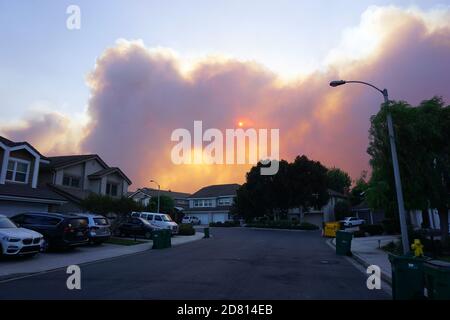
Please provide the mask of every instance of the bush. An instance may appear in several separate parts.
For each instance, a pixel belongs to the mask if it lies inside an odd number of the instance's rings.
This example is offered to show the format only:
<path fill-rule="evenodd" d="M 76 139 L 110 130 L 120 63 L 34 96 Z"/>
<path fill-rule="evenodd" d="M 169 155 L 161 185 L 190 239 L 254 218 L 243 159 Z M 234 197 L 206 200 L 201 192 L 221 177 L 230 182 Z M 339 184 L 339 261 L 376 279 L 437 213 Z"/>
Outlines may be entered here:
<path fill-rule="evenodd" d="M 356 238 L 364 237 L 366 236 L 366 232 L 361 230 L 356 230 L 358 231 L 353 232 L 353 236 Z"/>
<path fill-rule="evenodd" d="M 375 224 L 371 225 L 364 225 L 360 226 L 360 230 L 365 233 L 368 233 L 370 236 L 381 235 L 384 233 L 384 229 L 383 225 L 379 224 Z"/>
<path fill-rule="evenodd" d="M 382 223 L 385 233 L 390 235 L 399 234 L 400 232 L 400 227 L 399 222 L 393 219 L 386 219 L 382 221 Z"/>
<path fill-rule="evenodd" d="M 186 236 L 195 235 L 196 231 L 194 227 L 190 224 L 182 224 L 179 226 L 179 230 L 178 235 L 182 235 Z"/>
<path fill-rule="evenodd" d="M 238 221 L 227 221 L 223 222 L 214 222 L 209 224 L 210 227 L 238 227 L 240 226 L 240 222 Z"/>
<path fill-rule="evenodd" d="M 260 228 L 286 229 L 297 230 L 315 230 L 319 229 L 319 227 L 313 224 L 305 222 L 299 224 L 297 221 L 281 220 L 279 221 L 274 221 L 258 222 L 247 224 L 247 227 Z"/>

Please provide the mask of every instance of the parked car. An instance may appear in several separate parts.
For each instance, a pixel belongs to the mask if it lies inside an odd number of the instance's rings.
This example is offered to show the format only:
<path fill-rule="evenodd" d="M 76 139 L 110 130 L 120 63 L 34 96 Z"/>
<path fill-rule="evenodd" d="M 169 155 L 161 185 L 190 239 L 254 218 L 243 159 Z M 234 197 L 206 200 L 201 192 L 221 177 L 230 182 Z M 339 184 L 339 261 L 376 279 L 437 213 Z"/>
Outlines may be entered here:
<path fill-rule="evenodd" d="M 0 215 L 0 257 L 4 255 L 34 255 L 40 252 L 43 242 L 43 235 L 35 231 L 24 228 L 20 228 L 15 225 L 10 219 L 3 215 Z"/>
<path fill-rule="evenodd" d="M 84 217 L 88 219 L 89 235 L 89 240 L 91 243 L 100 244 L 108 240 L 111 236 L 111 225 L 108 219 L 103 216 L 94 214 L 78 214 L 79 216 Z"/>
<path fill-rule="evenodd" d="M 135 236 L 143 236 L 147 239 L 152 239 L 152 234 L 155 229 L 147 220 L 139 217 L 132 217 L 127 220 L 118 226 L 115 232 L 115 235 L 124 237 Z"/>
<path fill-rule="evenodd" d="M 169 215 L 160 213 L 142 212 L 134 212 L 130 215 L 133 217 L 139 217 L 144 219 L 148 221 L 154 228 L 159 229 L 170 229 L 172 234 L 177 234 L 178 232 L 179 227 L 177 223 L 173 221 L 171 217 Z"/>
<path fill-rule="evenodd" d="M 30 212 L 17 215 L 10 219 L 18 226 L 33 230 L 42 234 L 44 238 L 43 249 L 45 251 L 50 248 L 53 249 L 65 249 L 87 244 L 89 239 L 88 219 L 75 214 L 51 213 Z"/>
<path fill-rule="evenodd" d="M 201 220 L 197 217 L 193 216 L 184 216 L 182 220 L 183 225 L 184 224 L 188 224 L 199 225 L 201 224 Z"/>
<path fill-rule="evenodd" d="M 341 221 L 345 227 L 352 227 L 361 225 L 365 224 L 365 220 L 364 219 L 360 219 L 355 217 L 346 217 L 345 219 Z"/>

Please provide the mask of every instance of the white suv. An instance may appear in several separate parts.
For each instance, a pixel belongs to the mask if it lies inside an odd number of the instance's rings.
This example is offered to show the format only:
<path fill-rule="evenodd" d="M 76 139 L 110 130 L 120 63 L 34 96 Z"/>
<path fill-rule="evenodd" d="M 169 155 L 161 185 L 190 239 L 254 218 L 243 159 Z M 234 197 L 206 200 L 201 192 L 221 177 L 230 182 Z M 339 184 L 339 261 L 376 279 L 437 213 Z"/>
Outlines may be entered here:
<path fill-rule="evenodd" d="M 40 252 L 43 244 L 43 235 L 35 231 L 23 228 L 19 228 L 9 219 L 5 215 L 0 215 L 0 256 L 5 255 L 32 255 L 36 254 Z"/>
<path fill-rule="evenodd" d="M 199 218 L 194 216 L 184 216 L 182 220 L 183 225 L 184 224 L 188 224 L 199 225 L 201 224 L 201 222 Z"/>

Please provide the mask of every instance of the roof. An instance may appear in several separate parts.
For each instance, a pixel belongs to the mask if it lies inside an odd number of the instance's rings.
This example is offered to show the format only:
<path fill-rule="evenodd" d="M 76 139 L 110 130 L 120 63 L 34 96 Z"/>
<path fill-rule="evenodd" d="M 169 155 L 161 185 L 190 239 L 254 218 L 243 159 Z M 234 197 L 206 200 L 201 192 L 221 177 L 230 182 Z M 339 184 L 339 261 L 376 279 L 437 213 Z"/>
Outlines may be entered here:
<path fill-rule="evenodd" d="M 220 185 L 213 185 L 205 187 L 199 190 L 190 196 L 189 198 L 193 199 L 196 198 L 211 198 L 215 197 L 236 195 L 236 191 L 241 186 L 238 184 L 224 184 Z"/>
<path fill-rule="evenodd" d="M 122 172 L 120 168 L 116 167 L 108 167 L 88 176 L 89 179 L 101 179 L 103 176 L 108 175 L 113 173 L 117 173 L 122 176 L 122 178 L 126 180 L 128 184 L 132 184 L 132 181 Z"/>
<path fill-rule="evenodd" d="M 341 193 L 331 189 L 328 189 L 328 192 L 330 196 L 342 198 L 348 198 L 347 196 Z"/>
<path fill-rule="evenodd" d="M 159 190 L 160 191 L 160 195 L 164 195 L 172 198 L 173 199 L 187 199 L 190 195 L 189 193 L 177 192 L 176 192 L 169 190 Z M 136 193 L 141 192 L 151 197 L 155 197 L 158 195 L 158 189 L 148 188 L 141 188 L 130 194 L 129 197 L 133 197 Z"/>
<path fill-rule="evenodd" d="M 357 205 L 352 207 L 352 210 L 369 210 L 371 209 L 368 204 L 367 201 L 363 200 L 365 201 L 363 201 L 359 204 Z"/>
<path fill-rule="evenodd" d="M 82 190 L 80 189 L 61 186 L 59 185 L 49 184 L 48 187 L 55 193 L 56 193 L 64 198 L 72 201 L 76 203 L 80 203 L 82 199 L 86 199 L 89 195 L 93 194 L 93 192 L 89 190 Z"/>
<path fill-rule="evenodd" d="M 2 143 L 8 147 L 10 147 L 10 148 L 19 146 L 24 145 L 28 146 L 31 149 L 41 157 L 41 159 L 46 160 L 48 160 L 48 158 L 44 156 L 36 149 L 29 143 L 25 141 L 21 142 L 14 142 L 2 136 L 0 136 L 0 142 Z"/>
<path fill-rule="evenodd" d="M 84 162 L 89 160 L 94 159 L 98 160 L 105 168 L 108 168 L 108 165 L 96 154 L 87 154 L 85 155 L 78 155 L 60 156 L 50 157 L 46 158 L 50 161 L 50 164 L 44 166 L 52 169 L 55 169 L 64 167 Z"/>
<path fill-rule="evenodd" d="M 92 179 L 100 178 L 108 174 L 116 172 L 120 174 L 127 182 L 128 184 L 132 184 L 132 182 L 123 172 L 120 168 L 116 167 L 110 167 L 96 154 L 87 154 L 83 155 L 78 155 L 58 156 L 50 157 L 46 158 L 51 162 L 49 164 L 45 164 L 42 166 L 42 170 L 51 170 L 63 168 L 69 166 L 74 165 L 88 161 L 94 159 L 98 161 L 102 165 L 104 169 L 97 172 L 88 176 L 91 180 Z"/>
<path fill-rule="evenodd" d="M 44 186 L 33 188 L 29 185 L 19 184 L 13 184 L 7 183 L 9 184 L 0 184 L 0 196 L 4 196 L 13 197 L 41 200 L 60 202 L 64 202 L 67 200 L 48 188 Z"/>

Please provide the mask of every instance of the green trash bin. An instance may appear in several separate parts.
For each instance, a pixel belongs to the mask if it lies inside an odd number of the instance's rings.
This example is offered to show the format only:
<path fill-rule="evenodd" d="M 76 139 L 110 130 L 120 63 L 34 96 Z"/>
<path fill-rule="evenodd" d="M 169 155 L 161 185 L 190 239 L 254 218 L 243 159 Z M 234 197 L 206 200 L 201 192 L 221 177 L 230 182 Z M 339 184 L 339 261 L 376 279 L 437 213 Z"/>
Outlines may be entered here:
<path fill-rule="evenodd" d="M 154 230 L 153 233 L 153 249 L 164 249 L 166 246 L 165 242 L 165 238 L 164 231 L 162 230 Z"/>
<path fill-rule="evenodd" d="M 351 254 L 351 245 L 352 237 L 353 237 L 352 233 L 338 230 L 336 233 L 336 254 L 339 255 L 343 255 L 350 256 Z"/>
<path fill-rule="evenodd" d="M 423 267 L 426 258 L 419 258 L 411 255 L 399 256 L 389 254 L 389 260 L 391 264 L 392 280 L 392 292 L 394 300 L 405 300 L 424 299 L 424 288 L 425 290 Z"/>
<path fill-rule="evenodd" d="M 165 237 L 164 245 L 165 243 L 165 248 L 170 248 L 171 246 L 171 240 L 172 234 L 170 229 L 165 229 L 164 231 Z"/>
<path fill-rule="evenodd" d="M 208 231 L 210 231 L 209 227 L 205 227 L 204 230 L 204 238 L 209 238 L 210 236 L 210 232 Z"/>
<path fill-rule="evenodd" d="M 425 262 L 423 268 L 425 276 L 425 285 L 428 298 L 432 300 L 450 300 L 450 263 L 443 261 L 435 260 L 432 260 Z"/>

